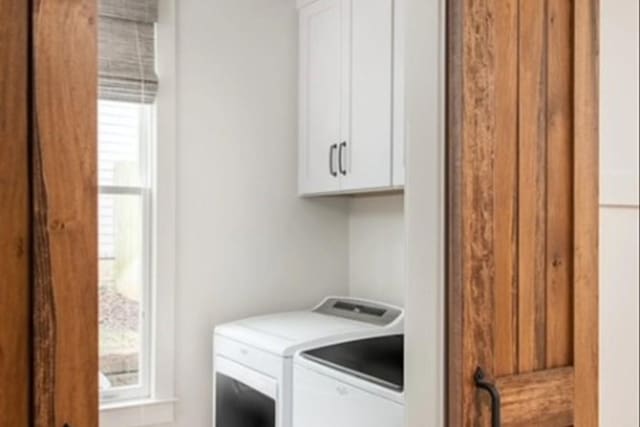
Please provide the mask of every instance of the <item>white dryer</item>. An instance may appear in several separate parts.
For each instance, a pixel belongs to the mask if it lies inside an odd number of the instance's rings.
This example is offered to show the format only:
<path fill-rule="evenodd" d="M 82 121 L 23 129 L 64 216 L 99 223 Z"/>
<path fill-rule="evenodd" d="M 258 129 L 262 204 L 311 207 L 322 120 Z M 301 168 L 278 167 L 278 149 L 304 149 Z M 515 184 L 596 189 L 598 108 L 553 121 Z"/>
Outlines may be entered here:
<path fill-rule="evenodd" d="M 218 326 L 214 333 L 214 427 L 292 427 L 292 405 L 293 357 L 298 351 L 322 346 L 327 343 L 402 332 L 404 311 L 397 307 L 361 299 L 329 297 L 312 310 L 274 314 L 246 319 Z"/>
<path fill-rule="evenodd" d="M 346 341 L 301 352 L 294 357 L 294 404 L 293 427 L 403 427 L 405 419 L 404 390 L 404 334 L 394 334 Z"/>

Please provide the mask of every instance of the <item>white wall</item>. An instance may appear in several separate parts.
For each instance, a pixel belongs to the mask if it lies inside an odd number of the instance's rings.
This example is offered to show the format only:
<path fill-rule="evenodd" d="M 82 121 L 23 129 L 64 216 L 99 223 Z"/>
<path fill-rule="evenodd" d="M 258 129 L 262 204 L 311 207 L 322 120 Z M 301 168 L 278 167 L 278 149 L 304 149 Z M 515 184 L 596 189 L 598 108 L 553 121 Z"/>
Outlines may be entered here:
<path fill-rule="evenodd" d="M 177 225 L 176 347 L 177 427 L 205 427 L 211 425 L 212 400 L 211 337 L 214 326 L 225 321 L 259 313 L 308 307 L 327 294 L 348 293 L 348 199 L 304 199 L 297 198 L 297 16 L 293 0 L 178 0 L 177 5 L 178 128 Z"/>
<path fill-rule="evenodd" d="M 391 195 L 368 195 L 353 197 L 350 201 L 349 242 L 349 291 L 352 296 L 382 301 L 404 307 L 406 288 L 406 255 L 404 209 L 404 197 L 401 193 Z"/>
<path fill-rule="evenodd" d="M 638 207 L 639 181 L 639 52 L 639 0 L 602 0 L 601 5 L 601 71 L 600 94 L 601 103 L 600 120 L 601 206 L 600 233 L 600 369 L 601 423 L 602 427 L 635 427 L 640 425 L 639 408 L 639 322 L 640 279 L 639 272 L 639 211 Z"/>
<path fill-rule="evenodd" d="M 405 197 L 405 215 L 407 239 L 407 265 L 405 365 L 409 374 L 406 379 L 407 427 L 430 427 L 444 426 L 444 288 L 444 150 L 445 146 L 444 127 L 444 89 L 445 85 L 444 62 L 444 0 L 405 0 L 406 6 L 406 57 L 407 175 Z"/>

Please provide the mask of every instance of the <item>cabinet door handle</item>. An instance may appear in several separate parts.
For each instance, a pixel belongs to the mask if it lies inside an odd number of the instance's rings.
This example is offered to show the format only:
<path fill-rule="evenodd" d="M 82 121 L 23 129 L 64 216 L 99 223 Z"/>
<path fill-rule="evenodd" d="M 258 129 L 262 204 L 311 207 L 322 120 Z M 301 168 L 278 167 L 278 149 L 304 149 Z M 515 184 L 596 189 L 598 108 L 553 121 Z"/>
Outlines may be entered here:
<path fill-rule="evenodd" d="M 334 164 L 335 166 L 334 156 L 335 158 L 335 152 L 338 147 L 337 143 L 330 146 L 329 159 L 329 168 L 330 174 L 334 177 L 335 177 L 339 174 L 335 171 Z"/>
<path fill-rule="evenodd" d="M 344 149 L 346 149 L 347 144 L 345 140 L 340 144 L 339 153 L 339 170 L 342 175 L 346 175 L 347 171 L 344 165 L 343 157 Z"/>
<path fill-rule="evenodd" d="M 486 379 L 484 371 L 479 367 L 478 367 L 474 375 L 474 379 L 476 387 L 483 390 L 487 391 L 490 395 L 491 399 L 492 411 L 492 421 L 491 423 L 492 427 L 501 427 L 501 418 L 500 409 L 501 403 L 500 394 L 497 388 L 494 384 L 490 382 Z"/>

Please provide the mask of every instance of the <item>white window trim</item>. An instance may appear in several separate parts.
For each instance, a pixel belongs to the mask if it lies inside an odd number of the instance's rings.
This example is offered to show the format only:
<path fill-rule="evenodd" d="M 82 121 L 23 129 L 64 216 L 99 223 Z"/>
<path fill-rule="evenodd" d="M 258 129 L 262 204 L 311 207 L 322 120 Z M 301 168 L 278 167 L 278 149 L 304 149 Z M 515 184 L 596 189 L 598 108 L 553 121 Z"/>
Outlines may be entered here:
<path fill-rule="evenodd" d="M 100 426 L 114 426 L 125 427 L 144 426 L 169 423 L 173 421 L 174 417 L 174 409 L 175 399 L 167 399 L 163 400 L 157 399 L 144 399 L 146 400 L 131 401 L 105 404 L 101 406 L 100 413 Z"/>
<path fill-rule="evenodd" d="M 159 21 L 157 27 L 159 90 L 157 95 L 155 137 L 156 150 L 152 153 L 156 163 L 153 168 L 151 201 L 153 214 L 152 237 L 154 244 L 151 263 L 151 280 L 155 284 L 151 293 L 150 310 L 153 317 L 151 322 L 150 395 L 148 399 L 116 402 L 106 402 L 100 406 L 100 427 L 130 427 L 169 423 L 174 421 L 175 389 L 175 347 L 174 343 L 175 325 L 175 307 L 174 302 L 176 275 L 175 265 L 176 255 L 176 88 L 175 43 L 176 38 L 175 11 L 175 0 L 159 0 Z"/>

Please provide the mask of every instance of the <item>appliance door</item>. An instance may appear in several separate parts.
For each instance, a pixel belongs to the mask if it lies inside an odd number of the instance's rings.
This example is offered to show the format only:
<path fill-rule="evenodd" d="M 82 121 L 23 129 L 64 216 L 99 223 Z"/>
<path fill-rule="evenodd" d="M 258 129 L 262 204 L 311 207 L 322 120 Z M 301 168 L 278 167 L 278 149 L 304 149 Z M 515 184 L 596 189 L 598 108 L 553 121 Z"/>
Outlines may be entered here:
<path fill-rule="evenodd" d="M 404 406 L 372 392 L 363 390 L 301 366 L 294 365 L 294 388 L 293 427 L 404 427 Z"/>
<path fill-rule="evenodd" d="M 222 357 L 216 357 L 216 416 L 215 427 L 276 427 L 277 381 L 260 373 Z"/>

